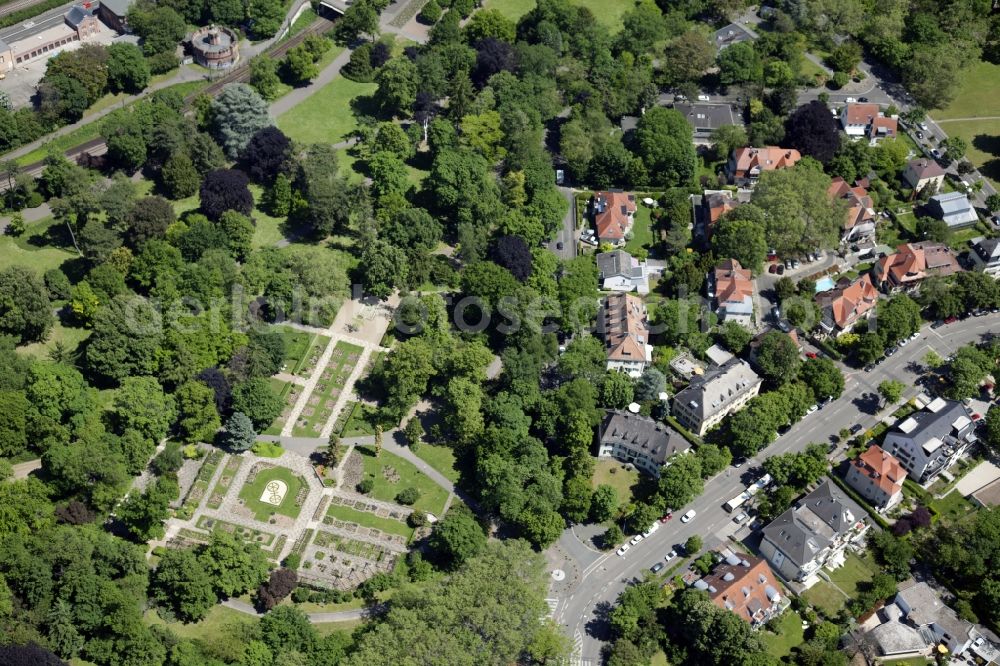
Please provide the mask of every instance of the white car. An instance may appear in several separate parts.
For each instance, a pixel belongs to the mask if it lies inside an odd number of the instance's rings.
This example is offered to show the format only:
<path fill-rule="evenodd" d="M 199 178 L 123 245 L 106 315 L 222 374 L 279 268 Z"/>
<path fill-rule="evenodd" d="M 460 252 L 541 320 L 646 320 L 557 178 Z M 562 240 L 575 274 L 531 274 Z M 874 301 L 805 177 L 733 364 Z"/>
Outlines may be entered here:
<path fill-rule="evenodd" d="M 638 543 L 644 539 L 644 537 L 642 534 L 638 534 L 631 539 L 630 544 L 634 545 Z"/>
<path fill-rule="evenodd" d="M 671 550 L 665 555 L 664 559 L 667 563 L 671 561 L 677 557 L 677 554 L 675 550 Z"/>
<path fill-rule="evenodd" d="M 924 131 L 928 131 L 928 129 L 929 129 L 927 124 L 923 122 L 922 122 L 920 123 L 919 124 L 919 128 Z"/>
<path fill-rule="evenodd" d="M 629 550 L 631 546 L 628 544 L 623 544 L 616 552 L 618 556 L 622 556 Z"/>
<path fill-rule="evenodd" d="M 748 519 L 748 515 L 745 511 L 742 511 L 734 517 L 733 520 L 736 524 L 741 524 Z"/>
<path fill-rule="evenodd" d="M 920 337 L 921 333 L 918 331 L 911 336 L 910 337 L 911 340 L 915 340 Z"/>
<path fill-rule="evenodd" d="M 652 534 L 659 528 L 659 522 L 657 521 L 652 524 L 649 529 L 642 534 L 643 538 L 648 538 Z"/>
<path fill-rule="evenodd" d="M 811 414 L 817 411 L 818 411 L 819 407 L 817 404 L 813 404 L 812 406 L 808 408 L 807 413 L 807 414 Z"/>
<path fill-rule="evenodd" d="M 696 515 L 696 512 L 693 508 L 684 514 L 681 518 L 681 522 L 684 523 L 690 522 Z"/>
<path fill-rule="evenodd" d="M 909 341 L 909 338 L 904 338 L 898 342 L 898 346 L 903 347 L 907 345 Z"/>
<path fill-rule="evenodd" d="M 849 104 L 856 103 L 857 99 L 853 97 L 846 97 L 845 102 Z"/>
<path fill-rule="evenodd" d="M 711 98 L 707 95 L 703 94 L 699 94 L 697 97 L 698 101 L 705 102 L 709 102 Z"/>

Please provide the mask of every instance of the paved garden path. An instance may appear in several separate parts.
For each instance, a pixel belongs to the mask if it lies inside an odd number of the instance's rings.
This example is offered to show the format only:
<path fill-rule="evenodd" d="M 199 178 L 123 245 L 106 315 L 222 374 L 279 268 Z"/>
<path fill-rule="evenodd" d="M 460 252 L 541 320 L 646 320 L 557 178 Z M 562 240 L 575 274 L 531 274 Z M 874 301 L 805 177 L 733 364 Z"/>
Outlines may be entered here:
<path fill-rule="evenodd" d="M 12 479 L 23 479 L 29 476 L 32 472 L 41 468 L 42 466 L 42 459 L 36 459 L 12 465 L 13 471 Z"/>

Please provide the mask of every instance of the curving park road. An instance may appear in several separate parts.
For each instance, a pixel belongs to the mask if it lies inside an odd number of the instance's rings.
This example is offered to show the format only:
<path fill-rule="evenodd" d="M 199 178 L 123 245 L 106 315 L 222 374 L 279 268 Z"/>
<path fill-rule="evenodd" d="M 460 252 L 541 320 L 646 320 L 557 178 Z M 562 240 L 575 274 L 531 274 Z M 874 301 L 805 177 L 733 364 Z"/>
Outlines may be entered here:
<path fill-rule="evenodd" d="M 842 396 L 819 411 L 807 416 L 741 468 L 728 468 L 706 482 L 703 494 L 686 507 L 675 507 L 674 518 L 663 525 L 648 538 L 634 546 L 622 557 L 596 550 L 588 537 L 596 533 L 592 526 L 575 526 L 565 531 L 558 542 L 546 552 L 552 567 L 565 573 L 565 580 L 552 582 L 549 602 L 555 620 L 572 640 L 574 647 L 573 664 L 595 666 L 602 663 L 601 652 L 609 637 L 606 616 L 621 591 L 664 557 L 666 553 L 696 534 L 703 538 L 707 549 L 716 546 L 739 528 L 721 506 L 755 478 L 754 468 L 765 458 L 781 453 L 801 451 L 811 442 L 829 442 L 841 429 L 860 424 L 867 429 L 879 421 L 877 399 L 871 399 L 881 381 L 892 378 L 901 381 L 908 387 L 904 397 L 908 399 L 921 392 L 915 381 L 922 371 L 922 358 L 931 348 L 944 358 L 965 344 L 981 341 L 987 333 L 1000 334 L 1000 314 L 971 318 L 935 329 L 925 324 L 918 339 L 910 342 L 870 373 L 841 366 L 845 373 L 845 390 Z M 679 519 L 681 510 L 694 509 L 698 515 L 685 525 Z M 844 451 L 841 447 L 830 457 L 834 460 L 842 459 Z"/>

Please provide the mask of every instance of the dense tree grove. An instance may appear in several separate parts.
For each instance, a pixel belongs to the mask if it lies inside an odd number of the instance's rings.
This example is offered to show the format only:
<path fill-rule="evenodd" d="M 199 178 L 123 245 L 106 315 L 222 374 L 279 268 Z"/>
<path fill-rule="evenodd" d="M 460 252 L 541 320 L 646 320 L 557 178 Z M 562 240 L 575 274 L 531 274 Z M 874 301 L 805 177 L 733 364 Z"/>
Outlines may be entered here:
<path fill-rule="evenodd" d="M 858 75 L 862 54 L 893 68 L 921 106 L 941 108 L 954 96 L 959 72 L 996 47 L 997 16 L 980 2 L 881 4 L 800 0 L 780 3 L 757 38 L 717 50 L 710 33 L 746 10 L 731 0 L 630 3 L 615 29 L 571 0 L 539 0 L 516 22 L 474 0 L 430 0 L 418 14 L 429 33 L 423 44 L 380 33 L 387 0 L 355 0 L 326 37 L 310 33 L 279 62 L 264 53 L 249 60 L 245 82 L 186 97 L 170 86 L 123 104 L 95 122 L 108 153 L 75 161 L 50 153 L 36 180 L 13 162 L 3 164 L 8 209 L 49 204 L 47 227 L 15 215 L 6 230 L 20 247 L 52 245 L 67 255 L 37 268 L 14 257 L 0 276 L 0 662 L 41 664 L 80 660 L 102 666 L 562 663 L 572 648 L 546 616 L 544 551 L 575 523 L 604 522 L 595 546 L 610 549 L 696 499 L 737 457 L 754 457 L 816 404 L 845 392 L 840 353 L 850 365 L 870 363 L 920 328 L 923 316 L 944 318 L 1000 305 L 998 283 L 977 271 L 927 279 L 918 294 L 881 297 L 873 319 L 804 360 L 799 345 L 819 323 L 813 271 L 770 280 L 767 262 L 840 247 L 847 205 L 828 194 L 834 178 L 865 179 L 876 210 L 894 210 L 917 198 L 900 179 L 910 151 L 903 140 L 846 142 L 824 96 L 798 107 L 799 90 L 815 83 L 806 48 L 827 52 L 833 88 Z M 257 434 L 278 430 L 304 384 L 311 390 L 359 391 L 356 411 L 340 413 L 312 459 L 319 474 L 343 463 L 345 419 L 372 434 L 383 477 L 393 476 L 385 448 L 404 422 L 403 443 L 432 459 L 454 457 L 456 500 L 444 515 L 431 516 L 430 493 L 407 479 L 386 496 L 369 471 L 357 484 L 367 495 L 413 508 L 405 523 L 417 530 L 412 551 L 350 592 L 318 589 L 297 543 L 283 559 L 217 524 L 177 533 L 167 546 L 144 547 L 165 537 L 168 518 L 188 516 L 214 476 L 183 500 L 194 469 L 220 456 L 277 456 L 283 450 Z M 0 96 L 0 149 L 11 150 L 108 103 L 107 93 L 137 95 L 178 65 L 177 46 L 192 25 L 221 24 L 261 41 L 281 31 L 287 7 L 276 0 L 137 0 L 127 14 L 138 43 L 84 44 L 50 57 L 29 109 L 12 110 Z M 999 625 L 993 510 L 951 524 L 920 506 L 869 540 L 880 571 L 834 620 L 810 617 L 808 635 L 783 661 L 808 666 L 841 666 L 840 625 L 891 595 L 916 556 L 955 586 L 962 612 Z M 663 423 L 680 382 L 670 363 L 681 351 L 703 360 L 715 342 L 751 361 L 764 380 L 761 393 L 703 437 L 652 477 L 628 488 L 595 481 L 595 436 L 606 411 L 630 407 Z M 774 666 L 760 632 L 694 590 L 650 578 L 628 585 L 608 614 L 611 666 L 646 664 L 661 649 L 673 665 Z M 659 277 L 650 282 L 653 361 L 638 377 L 607 370 L 606 344 L 592 332 L 601 311 L 597 265 L 559 232 L 588 206 L 575 192 L 621 187 L 643 201 L 624 240 L 637 260 L 655 259 Z M 333 39 L 349 50 L 341 73 L 369 90 L 329 114 L 349 114 L 350 132 L 300 142 L 300 129 L 270 115 L 271 101 L 317 78 Z M 760 336 L 732 320 L 719 326 L 705 276 L 724 259 L 734 259 L 770 285 L 796 338 L 775 328 Z M 710 223 L 692 217 L 692 195 L 730 185 L 714 168 L 743 145 L 795 147 L 805 157 L 793 168 L 764 171 L 752 192 Z M 830 470 L 825 444 L 762 461 L 776 485 L 756 501 L 756 519 L 775 517 Z M 1000 345 L 986 340 L 935 362 L 942 392 L 957 399 L 976 396 L 997 372 Z M 735 118 L 696 148 L 691 120 L 670 104 L 717 90 L 733 93 Z M 344 601 L 362 598 L 373 612 L 356 631 L 320 637 L 298 603 Z M 214 640 L 186 638 L 171 627 L 209 619 L 220 601 L 248 593 L 262 616 L 219 628 Z M 309 377 L 297 360 L 343 359 L 323 343 L 332 332 L 369 341 L 356 374 Z M 947 226 L 924 218 L 897 240 L 880 221 L 877 241 L 953 238 Z M 992 409 L 982 425 L 986 445 L 1000 451 L 1000 411 Z M 973 147 L 953 137 L 938 146 L 957 167 Z M 36 458 L 42 472 L 16 480 L 11 462 Z M 394 309 L 391 331 L 368 338 L 384 310 Z M 902 386 L 884 381 L 878 389 L 888 403 L 901 399 Z M 713 541 L 706 532 L 684 544 L 692 557 Z M 692 565 L 707 571 L 710 554 Z"/>

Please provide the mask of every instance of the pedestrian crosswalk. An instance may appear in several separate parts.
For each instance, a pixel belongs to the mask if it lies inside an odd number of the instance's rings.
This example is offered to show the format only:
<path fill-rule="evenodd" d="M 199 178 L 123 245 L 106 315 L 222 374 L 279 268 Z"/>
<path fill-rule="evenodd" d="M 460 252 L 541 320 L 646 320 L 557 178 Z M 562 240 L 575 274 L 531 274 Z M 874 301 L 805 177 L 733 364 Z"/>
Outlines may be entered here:
<path fill-rule="evenodd" d="M 559 601 L 558 599 L 554 598 L 546 598 L 545 601 L 549 608 L 548 618 L 554 617 Z"/>

